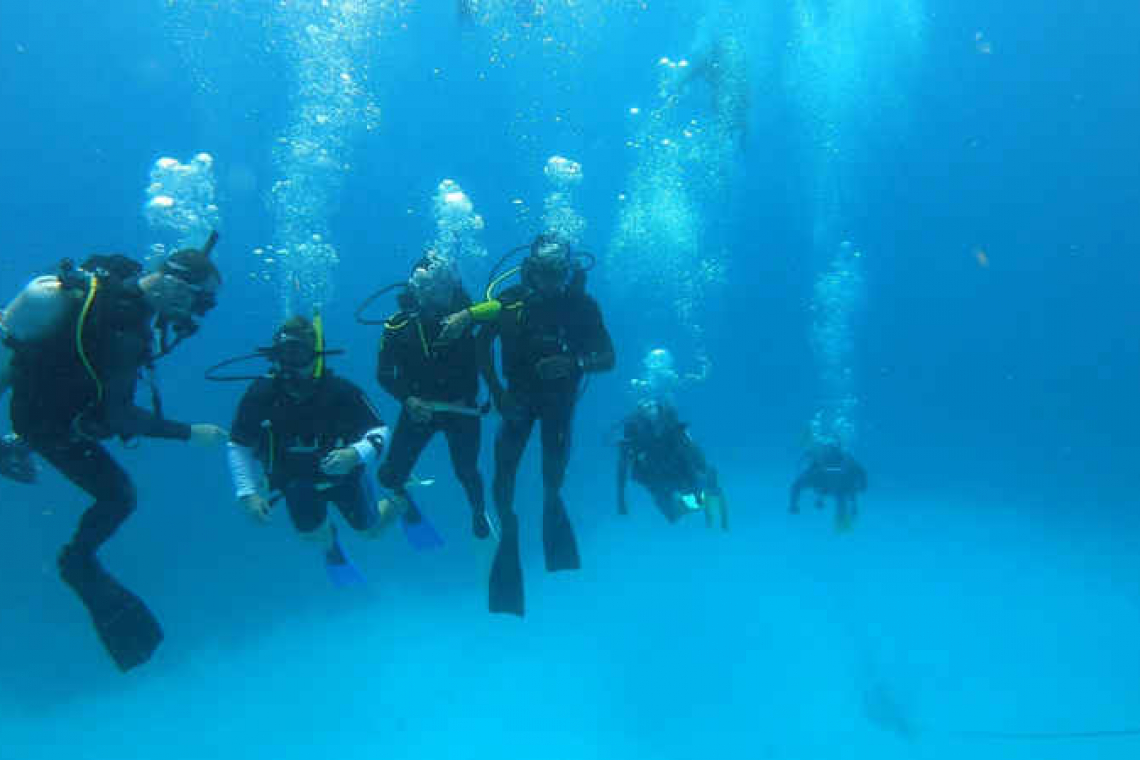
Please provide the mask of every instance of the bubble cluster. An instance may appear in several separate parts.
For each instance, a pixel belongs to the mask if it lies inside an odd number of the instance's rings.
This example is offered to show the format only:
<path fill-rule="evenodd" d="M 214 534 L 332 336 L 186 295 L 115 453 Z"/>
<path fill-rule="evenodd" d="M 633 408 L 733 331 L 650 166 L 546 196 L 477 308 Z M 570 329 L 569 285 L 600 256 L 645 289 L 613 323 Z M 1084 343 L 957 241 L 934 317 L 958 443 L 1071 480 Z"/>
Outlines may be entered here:
<path fill-rule="evenodd" d="M 610 272 L 631 291 L 650 293 L 671 305 L 671 314 L 699 345 L 703 340 L 702 307 L 714 289 L 725 282 L 726 257 L 720 249 L 708 245 L 710 226 L 707 220 L 719 218 L 718 209 L 727 202 L 726 187 L 745 128 L 743 110 L 721 111 L 727 96 L 716 94 L 732 90 L 737 100 L 745 101 L 747 69 L 742 46 L 732 36 L 733 25 L 718 13 L 718 18 L 706 20 L 702 28 L 715 28 L 715 32 L 700 31 L 689 56 L 676 60 L 665 56 L 658 59 L 657 101 L 652 109 L 628 108 L 632 134 L 626 145 L 634 154 L 634 166 L 629 176 L 609 249 Z M 712 92 L 711 100 L 702 96 Z"/>
<path fill-rule="evenodd" d="M 186 163 L 164 156 L 155 161 L 150 172 L 143 212 L 151 230 L 163 237 L 163 241 L 152 245 L 152 251 L 159 256 L 169 248 L 177 249 L 201 245 L 219 222 L 219 211 L 215 202 L 216 184 L 213 169 L 214 159 L 207 153 L 199 153 Z"/>
<path fill-rule="evenodd" d="M 583 180 L 582 167 L 578 162 L 556 155 L 549 158 L 543 171 L 552 186 L 544 199 L 543 229 L 546 234 L 570 245 L 580 245 L 586 228 L 586 220 L 575 210 L 572 190 Z"/>
<path fill-rule="evenodd" d="M 437 229 L 436 237 L 430 247 L 439 254 L 457 262 L 480 259 L 488 253 L 478 237 L 484 228 L 484 219 L 474 211 L 474 205 L 470 198 L 454 180 L 445 179 L 439 183 L 433 201 L 433 213 Z"/>
<path fill-rule="evenodd" d="M 839 246 L 829 265 L 816 281 L 813 294 L 811 342 L 820 374 L 822 396 L 819 407 L 811 422 L 812 439 L 818 443 L 837 443 L 848 449 L 853 445 L 856 434 L 856 409 L 858 402 L 854 390 L 853 365 L 855 348 L 854 323 L 864 297 L 864 280 L 862 272 L 862 255 L 850 242 L 844 241 Z"/>
<path fill-rule="evenodd" d="M 673 356 L 669 350 L 664 348 L 657 348 L 649 351 L 643 359 L 644 377 L 631 379 L 631 387 L 640 397 L 671 403 L 675 403 L 675 394 L 681 384 L 681 378 L 674 366 Z"/>
<path fill-rule="evenodd" d="M 907 114 L 904 84 L 915 70 L 925 34 L 926 18 L 922 0 L 887 0 L 873 4 L 857 0 L 793 0 L 794 37 L 788 48 L 789 61 L 785 67 L 788 89 L 794 93 L 803 115 L 807 157 L 813 168 L 816 202 L 821 214 L 833 214 L 859 201 L 854 195 L 858 180 L 853 176 L 866 135 L 887 129 Z"/>
<path fill-rule="evenodd" d="M 381 0 L 314 1 L 276 4 L 294 84 L 288 125 L 277 140 L 274 155 L 279 177 L 272 186 L 269 203 L 275 222 L 276 271 L 287 313 L 327 302 L 332 296 L 333 272 L 340 257 L 330 239 L 329 218 L 337 206 L 359 134 L 374 129 L 380 116 L 365 87 L 366 71 L 381 14 L 387 4 Z"/>

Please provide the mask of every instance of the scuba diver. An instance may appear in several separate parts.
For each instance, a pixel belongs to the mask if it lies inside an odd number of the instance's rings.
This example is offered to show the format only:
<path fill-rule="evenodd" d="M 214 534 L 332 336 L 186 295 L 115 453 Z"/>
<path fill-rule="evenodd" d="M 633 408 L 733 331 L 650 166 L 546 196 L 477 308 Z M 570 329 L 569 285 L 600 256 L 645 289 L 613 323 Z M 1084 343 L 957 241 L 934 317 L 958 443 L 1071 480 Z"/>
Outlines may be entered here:
<path fill-rule="evenodd" d="M 581 567 L 574 532 L 560 494 L 569 458 L 573 417 L 586 374 L 610 371 L 615 365 L 614 347 L 596 301 L 585 292 L 586 267 L 581 264 L 582 256 L 551 236 L 540 235 L 529 245 L 529 253 L 520 266 L 492 280 L 487 291 L 487 300 L 445 319 L 445 336 L 474 321 L 483 323 L 478 335 L 480 369 L 502 421 L 495 440 L 495 469 L 492 490 L 502 532 L 491 571 L 489 587 L 489 610 L 494 613 L 525 614 L 522 570 L 519 559 L 518 519 L 512 508 L 518 467 L 536 420 L 541 426 L 544 494 L 543 507 L 543 541 L 546 569 L 551 572 Z M 494 286 L 517 271 L 522 283 L 505 289 L 496 300 Z M 499 339 L 505 386 L 495 368 L 494 343 Z"/>
<path fill-rule="evenodd" d="M 473 535 L 482 540 L 492 532 L 485 508 L 484 485 L 478 466 L 481 437 L 481 417 L 485 410 L 478 408 L 479 368 L 476 340 L 470 328 L 441 340 L 445 315 L 471 307 L 471 299 L 463 289 L 453 261 L 432 251 L 417 263 L 399 299 L 401 310 L 385 321 L 379 353 L 377 376 L 379 383 L 402 407 L 386 459 L 378 473 L 379 481 L 397 500 L 396 509 L 404 514 L 404 523 L 409 540 L 418 548 L 429 548 L 437 541 L 412 502 L 405 486 L 420 455 L 436 433 L 442 432 L 446 437 L 453 469 L 466 494 L 471 510 Z"/>
<path fill-rule="evenodd" d="M 636 410 L 626 418 L 623 427 L 623 436 L 618 445 L 617 488 L 619 514 L 628 514 L 625 493 L 626 484 L 630 475 L 649 490 L 659 511 L 672 523 L 693 512 L 704 511 L 707 525 L 712 528 L 718 519 L 723 530 L 728 531 L 728 518 L 726 501 L 715 470 L 708 463 L 701 449 L 690 436 L 687 424 L 679 421 L 676 411 L 670 404 L 658 399 L 645 399 L 639 403 Z"/>
<path fill-rule="evenodd" d="M 806 454 L 807 466 L 791 486 L 789 511 L 793 514 L 799 514 L 799 496 L 804 487 L 816 490 L 816 508 L 824 508 L 827 495 L 834 496 L 836 503 L 836 530 L 843 531 L 850 529 L 852 521 L 857 513 L 856 494 L 867 489 L 867 477 L 864 468 L 836 442 L 820 444 Z"/>
<path fill-rule="evenodd" d="M 215 305 L 222 278 L 209 256 L 218 236 L 213 232 L 203 248 L 178 250 L 148 274 L 138 262 L 119 254 L 91 256 L 79 267 L 64 259 L 55 275 L 36 277 L 3 312 L 2 331 L 5 348 L 0 357 L 0 394 L 11 385 L 11 422 L 20 446 L 27 446 L 96 501 L 83 514 L 75 533 L 57 556 L 61 578 L 77 595 L 90 614 L 95 631 L 118 667 L 124 672 L 148 661 L 163 639 L 162 627 L 147 606 L 103 568 L 95 554 L 136 508 L 136 491 L 131 479 L 101 442 L 115 436 L 128 443 L 141 436 L 181 440 L 203 446 L 221 445 L 228 436 L 223 428 L 210 424 L 187 424 L 166 418 L 152 378 L 153 411 L 134 405 L 138 377 L 199 327 L 195 319 L 205 316 Z M 156 332 L 161 348 L 155 352 Z"/>
<path fill-rule="evenodd" d="M 328 503 L 332 502 L 353 529 L 374 538 L 384 526 L 366 469 L 380 457 L 389 431 L 360 388 L 328 369 L 325 357 L 341 352 L 325 350 L 321 317 L 317 315 L 311 320 L 296 316 L 285 321 L 274 334 L 272 346 L 249 356 L 224 361 L 206 373 L 209 380 L 254 380 L 241 399 L 233 423 L 227 456 L 238 503 L 259 521 L 269 522 L 272 505 L 282 497 L 296 531 L 304 538 L 319 543 L 325 550 L 326 569 L 331 581 L 338 586 L 356 585 L 365 579 L 345 555 L 333 523 L 328 518 Z M 221 367 L 258 357 L 270 360 L 273 370 L 266 376 L 222 376 L 215 373 Z M 263 491 L 263 484 L 281 495 L 271 500 Z"/>

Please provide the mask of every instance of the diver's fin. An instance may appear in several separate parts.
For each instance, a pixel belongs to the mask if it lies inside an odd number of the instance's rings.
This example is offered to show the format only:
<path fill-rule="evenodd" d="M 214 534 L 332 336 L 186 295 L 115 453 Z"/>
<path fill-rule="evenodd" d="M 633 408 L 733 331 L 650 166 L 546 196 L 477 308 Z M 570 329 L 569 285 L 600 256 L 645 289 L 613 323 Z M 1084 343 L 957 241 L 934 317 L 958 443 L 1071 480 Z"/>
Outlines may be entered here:
<path fill-rule="evenodd" d="M 519 554 L 518 522 L 516 515 L 512 514 L 501 520 L 501 536 L 491 568 L 489 586 L 488 608 L 491 613 L 513 614 L 522 617 L 525 613 L 525 604 L 523 578 Z"/>
<path fill-rule="evenodd" d="M 401 525 L 406 538 L 416 551 L 429 551 L 442 547 L 444 543 L 443 539 L 438 532 L 418 508 L 416 504 L 409 499 L 408 507 L 401 517 Z"/>
<path fill-rule="evenodd" d="M 575 535 L 564 506 L 559 498 L 556 498 L 544 505 L 543 518 L 543 541 L 546 569 L 550 572 L 580 569 L 581 565 Z"/>
<path fill-rule="evenodd" d="M 334 527 L 332 546 L 326 551 L 325 562 L 326 572 L 331 582 L 338 587 L 346 587 L 362 585 L 366 582 L 366 578 L 351 561 L 340 543 Z"/>
<path fill-rule="evenodd" d="M 68 551 L 66 547 L 60 559 L 61 577 L 75 592 L 90 614 L 96 632 L 108 652 L 120 670 L 125 672 L 148 661 L 164 638 L 162 629 L 156 618 L 141 600 L 102 568 L 94 557 Z"/>
<path fill-rule="evenodd" d="M 14 434 L 10 434 L 0 438 L 0 475 L 21 483 L 31 484 L 37 481 L 37 467 L 30 448 L 23 440 Z"/>

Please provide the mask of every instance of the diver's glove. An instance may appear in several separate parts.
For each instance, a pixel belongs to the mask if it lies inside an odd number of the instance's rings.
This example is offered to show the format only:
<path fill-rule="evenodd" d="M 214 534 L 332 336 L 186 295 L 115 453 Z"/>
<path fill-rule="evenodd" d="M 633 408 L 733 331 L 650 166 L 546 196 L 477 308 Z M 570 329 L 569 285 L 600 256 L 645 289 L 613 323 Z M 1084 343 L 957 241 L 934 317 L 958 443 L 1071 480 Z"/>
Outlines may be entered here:
<path fill-rule="evenodd" d="M 208 423 L 200 423 L 190 425 L 190 432 L 189 443 L 199 447 L 209 447 L 220 446 L 229 441 L 229 433 L 223 427 Z"/>
<path fill-rule="evenodd" d="M 442 322 L 442 329 L 435 342 L 436 346 L 445 346 L 461 337 L 475 319 L 470 309 L 463 309 L 444 318 Z"/>
<path fill-rule="evenodd" d="M 239 498 L 239 504 L 255 519 L 260 522 L 265 523 L 270 522 L 271 512 L 271 506 L 268 500 L 264 496 L 259 493 L 250 493 Z"/>
<path fill-rule="evenodd" d="M 567 378 L 580 368 L 578 361 L 572 356 L 561 354 L 542 358 L 535 365 L 536 371 L 539 377 L 544 380 L 553 380 Z"/>
<path fill-rule="evenodd" d="M 431 405 L 419 397 L 413 396 L 409 396 L 405 401 L 405 407 L 412 421 L 421 424 L 425 424 L 431 421 L 433 413 Z"/>
<path fill-rule="evenodd" d="M 363 463 L 359 453 L 352 446 L 332 450 L 321 461 L 321 470 L 325 475 L 338 476 L 349 474 Z"/>

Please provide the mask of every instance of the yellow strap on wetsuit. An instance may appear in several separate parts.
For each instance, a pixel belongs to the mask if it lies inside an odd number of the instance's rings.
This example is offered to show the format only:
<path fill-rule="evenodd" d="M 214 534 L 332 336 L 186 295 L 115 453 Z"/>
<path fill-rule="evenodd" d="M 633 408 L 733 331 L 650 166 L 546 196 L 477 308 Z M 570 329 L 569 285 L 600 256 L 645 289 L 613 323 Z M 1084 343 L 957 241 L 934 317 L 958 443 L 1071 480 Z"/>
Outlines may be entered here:
<path fill-rule="evenodd" d="M 313 373 L 314 379 L 321 379 L 324 369 L 324 349 L 325 345 L 324 341 L 323 322 L 319 309 L 314 309 L 314 315 L 312 321 L 315 336 L 314 347 L 316 352 L 316 356 Z"/>
<path fill-rule="evenodd" d="M 76 325 L 76 344 L 77 352 L 85 369 L 96 385 L 97 395 L 97 400 L 102 401 L 104 393 L 103 385 L 88 357 L 84 346 L 83 339 L 84 328 L 99 287 L 98 277 L 91 276 L 87 294 Z"/>

